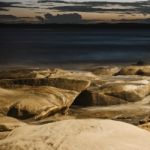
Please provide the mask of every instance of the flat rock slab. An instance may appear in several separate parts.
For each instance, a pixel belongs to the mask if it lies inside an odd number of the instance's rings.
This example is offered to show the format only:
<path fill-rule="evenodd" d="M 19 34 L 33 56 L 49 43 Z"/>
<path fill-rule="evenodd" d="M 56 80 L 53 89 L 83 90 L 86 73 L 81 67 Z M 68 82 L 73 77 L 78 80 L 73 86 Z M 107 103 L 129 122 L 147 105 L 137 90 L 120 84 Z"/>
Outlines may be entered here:
<path fill-rule="evenodd" d="M 3 150 L 17 150 L 15 149 L 24 150 L 28 149 L 33 150 L 43 150 L 47 149 L 52 150 L 89 150 L 93 149 L 94 150 L 113 150 L 111 149 L 120 150 L 128 150 L 126 149 L 133 150 L 150 150 L 150 132 L 129 124 L 121 122 L 109 120 L 89 119 L 84 120 L 68 120 L 37 126 L 29 125 L 22 127 L 16 129 L 12 131 L 6 139 L 0 141 L 0 149 Z"/>
<path fill-rule="evenodd" d="M 38 79 L 34 79 L 30 78 L 32 79 L 15 79 L 9 80 L 11 79 L 7 80 L 9 79 L 0 80 L 0 87 L 6 88 L 10 88 L 21 87 L 26 85 L 31 86 L 51 86 L 63 89 L 78 91 L 81 91 L 85 89 L 89 86 L 91 82 L 87 80 L 74 79 L 62 78 L 46 78 Z"/>

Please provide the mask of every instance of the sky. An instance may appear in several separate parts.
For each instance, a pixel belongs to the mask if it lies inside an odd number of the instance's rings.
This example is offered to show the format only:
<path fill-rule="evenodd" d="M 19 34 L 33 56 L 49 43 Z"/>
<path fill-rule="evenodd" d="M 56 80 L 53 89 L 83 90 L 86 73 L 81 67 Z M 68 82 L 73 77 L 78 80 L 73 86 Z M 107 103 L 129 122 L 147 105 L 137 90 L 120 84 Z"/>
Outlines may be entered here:
<path fill-rule="evenodd" d="M 0 23 L 89 23 L 110 22 L 135 22 L 150 23 L 150 0 L 0 0 Z"/>

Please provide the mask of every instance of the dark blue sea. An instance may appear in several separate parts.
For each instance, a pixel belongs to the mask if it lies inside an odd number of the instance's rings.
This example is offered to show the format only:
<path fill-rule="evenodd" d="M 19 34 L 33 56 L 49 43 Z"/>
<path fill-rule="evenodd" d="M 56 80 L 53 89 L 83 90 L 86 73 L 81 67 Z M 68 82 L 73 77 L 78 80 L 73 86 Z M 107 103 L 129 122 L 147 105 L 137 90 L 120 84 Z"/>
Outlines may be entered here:
<path fill-rule="evenodd" d="M 85 30 L 72 30 L 40 29 L 28 29 L 0 28 L 0 65 L 13 65 L 17 64 L 22 65 L 45 65 L 69 63 L 116 63 L 124 63 L 135 62 L 139 60 L 150 61 L 150 29 L 103 29 L 91 30 L 93 29 Z"/>

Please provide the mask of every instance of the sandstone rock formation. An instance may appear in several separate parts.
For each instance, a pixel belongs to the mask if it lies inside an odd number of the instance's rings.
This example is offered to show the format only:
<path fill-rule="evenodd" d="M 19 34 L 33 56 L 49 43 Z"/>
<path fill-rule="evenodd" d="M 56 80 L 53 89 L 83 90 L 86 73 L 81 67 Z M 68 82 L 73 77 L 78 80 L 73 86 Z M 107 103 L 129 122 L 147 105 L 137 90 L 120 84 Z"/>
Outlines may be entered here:
<path fill-rule="evenodd" d="M 89 80 L 84 80 L 79 78 L 80 74 L 76 73 L 73 73 L 74 74 L 78 74 L 78 77 L 72 75 L 72 78 L 67 75 L 69 74 L 73 74 L 69 71 L 51 70 L 30 70 L 23 72 L 22 70 L 19 72 L 13 72 L 11 77 L 8 79 L 1 79 L 0 82 L 0 93 L 1 97 L 0 102 L 0 112 L 1 114 L 10 116 L 21 119 L 25 119 L 29 118 L 34 117 L 37 119 L 43 118 L 50 115 L 54 114 L 58 112 L 65 112 L 70 106 L 73 102 L 76 97 L 81 91 L 86 89 L 90 85 L 91 81 Z M 29 75 L 27 74 L 36 74 L 36 78 L 35 76 L 31 78 L 24 78 L 28 76 Z M 57 72 L 55 77 L 49 75 L 55 74 L 53 73 Z M 25 73 L 25 76 L 23 77 L 21 73 Z M 91 76 L 91 74 L 87 77 Z"/>
<path fill-rule="evenodd" d="M 141 100 L 150 94 L 150 82 L 147 80 L 138 80 L 140 79 L 135 80 L 134 78 L 129 78 L 127 81 L 127 78 L 120 78 L 116 77 L 114 81 L 114 76 L 113 79 L 109 78 L 107 80 L 100 83 L 94 83 L 96 84 L 92 87 L 90 87 L 82 92 L 81 93 L 76 99 L 74 103 L 74 104 L 84 106 L 90 106 L 97 105 L 104 106 L 109 105 L 120 104 L 130 102 L 135 102 Z"/>
<path fill-rule="evenodd" d="M 0 86 L 6 88 L 10 88 L 21 87 L 26 85 L 31 86 L 50 86 L 59 88 L 64 89 L 70 90 L 79 91 L 79 92 L 85 89 L 90 85 L 90 81 L 86 80 L 75 79 L 61 78 L 44 78 L 42 79 L 15 79 L 11 80 L 6 79 L 0 80 Z"/>
<path fill-rule="evenodd" d="M 90 150 L 92 149 L 97 150 L 101 149 L 102 150 L 113 150 L 111 149 L 120 150 L 128 150 L 126 149 L 133 150 L 150 150 L 150 133 L 147 131 L 126 123 L 109 120 L 87 119 L 85 120 L 67 120 L 53 123 L 44 125 L 34 126 L 29 125 L 22 127 L 16 129 L 12 131 L 6 139 L 0 141 L 0 150 L 24 150 L 28 149 L 33 150 L 47 150 L 45 149 L 54 150 Z"/>
<path fill-rule="evenodd" d="M 150 76 L 150 66 L 148 65 L 144 65 L 146 66 L 128 66 L 124 67 L 117 73 L 115 74 L 118 75 L 137 75 Z"/>
<path fill-rule="evenodd" d="M 26 119 L 31 117 L 35 117 L 36 119 L 48 116 L 57 112 L 64 112 L 71 105 L 75 98 L 78 94 L 78 92 L 67 90 L 60 89 L 48 86 L 49 87 L 44 86 L 40 87 L 33 87 L 27 86 L 29 87 L 24 87 L 11 90 L 8 90 L 7 92 L 7 96 L 4 92 L 1 96 L 4 102 L 5 101 L 11 101 L 12 99 L 11 106 L 10 104 L 3 106 L 5 105 L 0 106 L 3 107 L 3 110 L 6 110 L 6 106 L 7 108 L 8 106 L 7 115 L 10 116 L 21 119 Z"/>

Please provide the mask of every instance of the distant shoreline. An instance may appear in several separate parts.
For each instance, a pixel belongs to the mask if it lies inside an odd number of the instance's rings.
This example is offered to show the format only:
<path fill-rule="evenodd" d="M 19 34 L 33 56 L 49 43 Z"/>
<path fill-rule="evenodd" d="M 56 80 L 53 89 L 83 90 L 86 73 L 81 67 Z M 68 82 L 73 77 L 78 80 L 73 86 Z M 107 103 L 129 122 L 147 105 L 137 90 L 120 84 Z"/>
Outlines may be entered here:
<path fill-rule="evenodd" d="M 20 24 L 21 23 L 17 24 L 9 24 L 1 23 L 0 26 L 0 28 L 38 28 L 43 29 L 47 28 L 48 30 L 48 28 L 57 29 L 150 29 L 150 24 L 138 23 L 106 23 L 90 24 L 30 24 L 26 23 Z"/>

